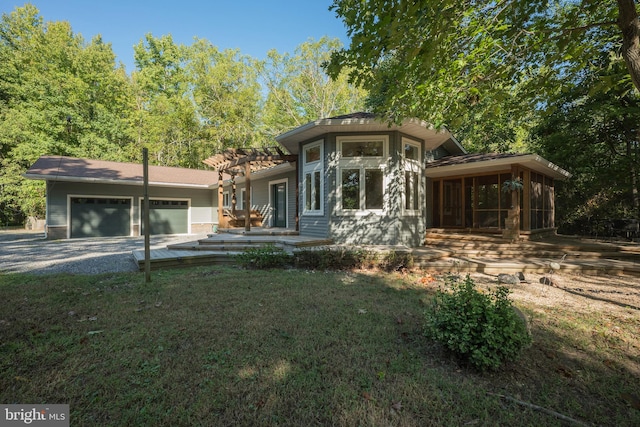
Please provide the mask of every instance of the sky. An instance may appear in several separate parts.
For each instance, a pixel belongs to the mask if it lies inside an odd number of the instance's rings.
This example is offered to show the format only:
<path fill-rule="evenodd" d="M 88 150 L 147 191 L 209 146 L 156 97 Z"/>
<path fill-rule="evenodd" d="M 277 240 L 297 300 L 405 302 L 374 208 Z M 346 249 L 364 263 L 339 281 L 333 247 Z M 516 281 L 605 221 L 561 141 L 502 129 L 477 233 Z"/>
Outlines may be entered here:
<path fill-rule="evenodd" d="M 111 43 L 117 61 L 124 64 L 128 73 L 134 69 L 133 46 L 139 43 L 149 32 L 155 37 L 171 34 L 175 43 L 190 45 L 195 37 L 206 39 L 220 49 L 237 48 L 243 54 L 262 60 L 270 49 L 275 49 L 281 53 L 292 53 L 298 45 L 312 38 L 317 40 L 326 35 L 332 38 L 339 38 L 345 46 L 348 42 L 343 22 L 329 9 L 332 0 L 34 0 L 28 1 L 0 0 L 0 14 L 10 13 L 16 8 L 31 2 L 38 10 L 44 21 L 69 21 L 74 33 L 80 33 L 87 42 L 94 36 L 100 34 L 104 42 Z"/>

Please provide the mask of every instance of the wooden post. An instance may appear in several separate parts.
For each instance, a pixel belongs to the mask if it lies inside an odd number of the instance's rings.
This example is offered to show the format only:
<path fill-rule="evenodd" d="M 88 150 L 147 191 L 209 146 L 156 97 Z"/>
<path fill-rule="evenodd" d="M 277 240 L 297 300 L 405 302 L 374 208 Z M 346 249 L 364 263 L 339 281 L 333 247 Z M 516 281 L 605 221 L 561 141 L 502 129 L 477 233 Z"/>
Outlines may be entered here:
<path fill-rule="evenodd" d="M 148 162 L 148 149 L 143 147 L 143 197 L 144 195 L 143 204 L 143 216 L 144 238 L 145 266 L 145 282 L 148 283 L 151 281 L 150 254 L 150 243 L 149 204 L 148 185 L 149 181 Z"/>
<path fill-rule="evenodd" d="M 250 198 L 251 180 L 250 176 L 251 174 L 251 165 L 250 161 L 246 161 L 245 166 L 245 231 L 248 232 L 251 230 L 251 219 L 250 215 L 251 211 L 251 196 Z"/>
<path fill-rule="evenodd" d="M 227 227 L 224 223 L 223 200 L 223 174 L 221 168 L 218 172 L 218 227 Z"/>

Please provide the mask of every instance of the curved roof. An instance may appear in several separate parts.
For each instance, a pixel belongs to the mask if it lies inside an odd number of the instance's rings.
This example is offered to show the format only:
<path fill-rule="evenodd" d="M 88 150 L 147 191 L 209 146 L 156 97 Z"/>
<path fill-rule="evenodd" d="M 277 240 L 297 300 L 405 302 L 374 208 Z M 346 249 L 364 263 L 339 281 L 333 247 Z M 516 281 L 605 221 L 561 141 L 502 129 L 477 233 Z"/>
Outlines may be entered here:
<path fill-rule="evenodd" d="M 327 133 L 380 132 L 385 132 L 398 130 L 408 135 L 425 141 L 425 150 L 432 150 L 444 144 L 449 152 L 455 154 L 467 152 L 447 129 L 436 129 L 425 121 L 413 118 L 404 120 L 400 125 L 391 123 L 371 113 L 358 112 L 350 114 L 316 120 L 308 123 L 276 137 L 276 141 L 282 145 L 292 154 L 298 154 L 298 146 L 300 142 L 307 141 Z"/>

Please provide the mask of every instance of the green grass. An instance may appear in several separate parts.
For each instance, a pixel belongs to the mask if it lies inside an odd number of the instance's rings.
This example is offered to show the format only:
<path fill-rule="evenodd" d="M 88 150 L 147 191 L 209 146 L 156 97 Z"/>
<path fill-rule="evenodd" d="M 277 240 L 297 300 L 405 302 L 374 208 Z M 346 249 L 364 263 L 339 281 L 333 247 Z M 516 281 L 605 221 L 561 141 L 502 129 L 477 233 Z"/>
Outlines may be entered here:
<path fill-rule="evenodd" d="M 488 392 L 508 395 L 596 425 L 640 425 L 640 412 L 620 396 L 637 393 L 639 380 L 630 363 L 637 360 L 639 321 L 616 319 L 616 337 L 604 335 L 606 319 L 585 319 L 557 308 L 546 316 L 537 314 L 532 326 L 535 341 L 519 361 L 493 373 L 478 373 L 456 363 L 440 348 L 423 337 L 425 307 L 437 287 L 413 275 L 355 272 L 256 271 L 214 267 L 154 272 L 152 284 L 145 284 L 142 273 L 99 276 L 52 276 L 0 275 L 0 403 L 69 403 L 72 425 L 156 426 L 267 425 L 421 426 L 438 425 L 564 425 L 557 418 L 496 397 Z"/>

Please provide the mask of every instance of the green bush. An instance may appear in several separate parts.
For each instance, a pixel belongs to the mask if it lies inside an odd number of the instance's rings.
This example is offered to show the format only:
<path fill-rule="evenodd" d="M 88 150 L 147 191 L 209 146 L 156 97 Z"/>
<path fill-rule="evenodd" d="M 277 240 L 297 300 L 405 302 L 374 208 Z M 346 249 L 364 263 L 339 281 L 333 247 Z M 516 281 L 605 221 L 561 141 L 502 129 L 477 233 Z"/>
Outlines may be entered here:
<path fill-rule="evenodd" d="M 336 248 L 310 249 L 304 249 L 296 252 L 295 259 L 295 266 L 299 268 L 313 270 L 342 270 L 360 268 L 370 268 L 374 264 L 375 254 L 367 250 L 355 248 L 338 247 Z"/>
<path fill-rule="evenodd" d="M 282 249 L 272 244 L 268 244 L 260 247 L 252 248 L 246 250 L 236 256 L 236 259 L 240 265 L 246 268 L 264 269 L 273 268 L 280 268 L 291 264 L 293 260 L 291 255 Z"/>
<path fill-rule="evenodd" d="M 446 284 L 451 288 L 450 292 L 438 290 L 432 303 L 425 314 L 426 318 L 425 335 L 443 345 L 463 360 L 480 370 L 497 369 L 503 362 L 515 360 L 523 348 L 531 343 L 531 338 L 524 321 L 516 313 L 508 297 L 509 290 L 505 287 L 499 287 L 495 290 L 486 294 L 477 290 L 472 279 L 468 276 L 462 281 L 455 278 L 447 279 Z"/>
<path fill-rule="evenodd" d="M 383 254 L 382 255 L 378 263 L 379 268 L 387 272 L 400 271 L 411 269 L 414 265 L 414 259 L 412 254 L 401 252 L 391 251 Z"/>

